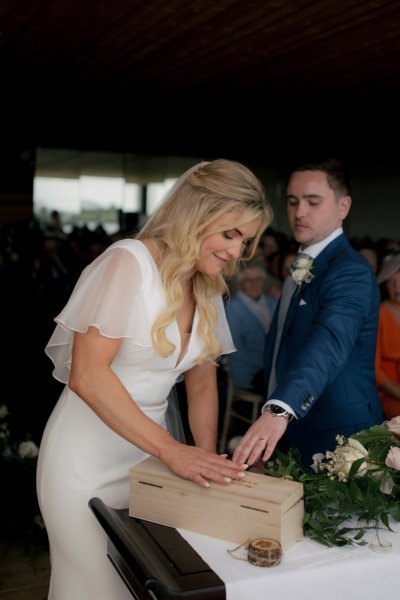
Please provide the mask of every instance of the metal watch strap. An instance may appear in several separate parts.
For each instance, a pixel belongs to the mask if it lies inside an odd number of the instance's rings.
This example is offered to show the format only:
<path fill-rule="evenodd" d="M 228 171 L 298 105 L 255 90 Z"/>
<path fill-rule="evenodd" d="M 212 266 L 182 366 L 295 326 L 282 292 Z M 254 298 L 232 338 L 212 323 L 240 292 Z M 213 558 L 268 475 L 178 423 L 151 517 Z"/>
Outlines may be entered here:
<path fill-rule="evenodd" d="M 294 418 L 295 418 L 293 414 L 282 407 L 278 405 L 274 404 L 269 404 L 265 407 L 265 411 L 270 412 L 274 417 L 278 416 L 286 418 L 289 424 Z"/>

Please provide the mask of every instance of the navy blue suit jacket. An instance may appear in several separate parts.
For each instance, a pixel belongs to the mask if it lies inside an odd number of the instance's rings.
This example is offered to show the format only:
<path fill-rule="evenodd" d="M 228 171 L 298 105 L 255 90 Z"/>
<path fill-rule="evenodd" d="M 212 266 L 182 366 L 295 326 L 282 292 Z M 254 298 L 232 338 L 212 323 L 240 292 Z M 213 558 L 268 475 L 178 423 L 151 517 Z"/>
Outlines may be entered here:
<path fill-rule="evenodd" d="M 312 271 L 314 277 L 308 285 L 303 283 L 299 293 L 293 295 L 286 318 L 276 362 L 276 377 L 277 385 L 270 398 L 279 399 L 292 407 L 299 419 L 288 425 L 287 436 L 290 446 L 300 448 L 305 466 L 311 465 L 313 453 L 336 449 L 336 434 L 349 435 L 383 421 L 380 400 L 376 390 L 375 373 L 375 353 L 380 299 L 379 288 L 372 270 L 364 258 L 351 247 L 343 233 L 328 245 L 314 261 Z M 278 307 L 275 314 L 267 340 L 265 356 L 265 372 L 267 381 L 270 372 L 276 334 Z"/>

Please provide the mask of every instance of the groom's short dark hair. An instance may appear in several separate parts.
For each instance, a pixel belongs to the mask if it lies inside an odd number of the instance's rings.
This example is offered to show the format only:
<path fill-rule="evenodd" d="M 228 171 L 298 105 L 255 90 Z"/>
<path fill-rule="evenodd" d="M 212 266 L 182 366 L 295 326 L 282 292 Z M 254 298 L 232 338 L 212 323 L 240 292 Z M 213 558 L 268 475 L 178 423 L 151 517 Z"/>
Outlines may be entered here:
<path fill-rule="evenodd" d="M 291 167 L 288 179 L 293 172 L 302 171 L 321 171 L 325 172 L 327 176 L 328 184 L 338 197 L 346 196 L 351 194 L 350 178 L 348 170 L 345 164 L 340 159 L 331 157 L 327 157 L 321 159 L 311 160 L 297 164 Z"/>

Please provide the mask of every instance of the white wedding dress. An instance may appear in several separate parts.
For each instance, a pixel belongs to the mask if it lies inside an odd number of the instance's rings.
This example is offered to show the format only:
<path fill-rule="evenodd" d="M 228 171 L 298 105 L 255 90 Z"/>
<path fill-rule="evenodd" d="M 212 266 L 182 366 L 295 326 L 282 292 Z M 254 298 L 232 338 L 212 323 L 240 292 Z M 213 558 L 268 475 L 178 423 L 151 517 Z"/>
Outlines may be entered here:
<path fill-rule="evenodd" d="M 106 555 L 106 536 L 88 506 L 88 501 L 97 495 L 110 507 L 127 508 L 129 492 L 129 468 L 149 456 L 116 434 L 66 385 L 45 429 L 39 453 L 37 484 L 39 502 L 49 536 L 52 569 L 49 596 L 50 600 L 132 600 L 130 594 Z M 151 338 L 151 324 L 167 304 L 157 266 L 146 246 L 138 240 L 129 239 L 116 242 L 83 271 L 67 305 L 56 319 L 57 325 L 46 349 L 55 366 L 53 375 L 67 385 L 69 378 L 73 331 L 85 332 L 90 325 L 96 326 L 104 336 L 123 339 L 112 367 L 136 402 L 151 419 L 165 427 L 168 394 L 182 373 L 194 366 L 196 357 L 202 352 L 203 343 L 197 332 L 197 310 L 186 352 L 180 359 L 181 342 L 177 323 L 173 322 L 167 329 L 168 338 L 177 346 L 174 353 L 166 358 L 160 358 L 153 349 Z M 217 336 L 221 343 L 223 353 L 232 352 L 234 348 L 226 320 L 221 296 L 214 300 L 218 313 Z"/>

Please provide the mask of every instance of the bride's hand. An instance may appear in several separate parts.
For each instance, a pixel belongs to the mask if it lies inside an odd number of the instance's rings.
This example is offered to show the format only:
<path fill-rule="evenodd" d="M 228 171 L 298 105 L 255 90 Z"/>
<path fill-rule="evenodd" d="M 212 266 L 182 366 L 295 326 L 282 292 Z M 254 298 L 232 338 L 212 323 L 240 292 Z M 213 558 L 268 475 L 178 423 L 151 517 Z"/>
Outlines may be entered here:
<path fill-rule="evenodd" d="M 173 438 L 164 439 L 159 454 L 160 460 L 172 471 L 183 478 L 188 479 L 203 487 L 209 487 L 209 481 L 224 484 L 230 483 L 232 479 L 241 479 L 245 476 L 245 472 L 247 465 L 235 463 L 228 459 L 226 454 L 221 455 L 215 454 L 194 446 L 185 445 L 175 441 Z"/>

